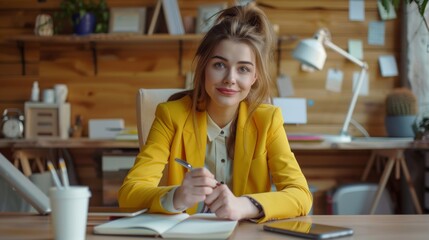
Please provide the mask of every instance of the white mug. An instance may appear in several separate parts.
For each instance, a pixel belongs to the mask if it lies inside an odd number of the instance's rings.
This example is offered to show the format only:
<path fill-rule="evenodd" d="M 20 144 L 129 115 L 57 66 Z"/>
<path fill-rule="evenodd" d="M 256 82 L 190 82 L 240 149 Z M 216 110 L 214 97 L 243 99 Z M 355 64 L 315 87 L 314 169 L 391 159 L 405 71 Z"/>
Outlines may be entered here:
<path fill-rule="evenodd" d="M 43 102 L 46 103 L 55 103 L 55 94 L 53 89 L 45 89 L 43 92 Z"/>
<path fill-rule="evenodd" d="M 67 85 L 65 84 L 55 84 L 54 86 L 56 101 L 56 103 L 60 104 L 61 103 L 65 103 L 67 98 L 68 90 Z"/>

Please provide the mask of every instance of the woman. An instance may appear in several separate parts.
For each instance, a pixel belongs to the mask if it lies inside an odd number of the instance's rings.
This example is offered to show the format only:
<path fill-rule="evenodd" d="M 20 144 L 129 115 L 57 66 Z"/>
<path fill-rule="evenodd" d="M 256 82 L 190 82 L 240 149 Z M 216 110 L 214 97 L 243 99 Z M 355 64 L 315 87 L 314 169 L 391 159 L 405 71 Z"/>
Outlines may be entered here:
<path fill-rule="evenodd" d="M 269 65 L 275 40 L 270 24 L 265 14 L 254 5 L 231 7 L 219 13 L 215 24 L 206 34 L 196 52 L 196 66 L 193 90 L 174 96 L 175 100 L 160 104 L 156 111 L 156 116 L 146 143 L 137 157 L 135 164 L 128 174 L 119 192 L 119 203 L 121 207 L 131 207 L 148 208 L 149 212 L 172 214 L 184 211 L 193 214 L 207 208 L 219 217 L 235 220 L 250 219 L 258 222 L 305 215 L 310 211 L 312 200 L 307 183 L 291 150 L 284 130 L 281 109 L 264 103 L 269 97 Z M 191 172 L 175 162 L 175 158 L 183 159 L 193 166 Z M 164 169 L 169 168 L 166 174 L 168 186 L 158 186 Z M 271 192 L 272 183 L 276 186 L 277 192 Z"/>

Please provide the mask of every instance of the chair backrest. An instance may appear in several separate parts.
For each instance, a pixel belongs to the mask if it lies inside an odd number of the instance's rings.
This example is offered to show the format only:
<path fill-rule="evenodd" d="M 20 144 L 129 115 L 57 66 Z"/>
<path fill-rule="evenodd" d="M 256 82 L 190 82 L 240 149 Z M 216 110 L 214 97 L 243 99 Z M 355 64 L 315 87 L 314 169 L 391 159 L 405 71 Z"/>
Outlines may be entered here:
<path fill-rule="evenodd" d="M 170 96 L 178 92 L 186 90 L 184 89 L 146 89 L 142 88 L 138 90 L 137 97 L 136 107 L 137 115 L 137 123 L 139 144 L 140 148 L 144 145 L 147 139 L 148 134 L 155 117 L 156 108 L 159 103 L 166 102 Z"/>
<path fill-rule="evenodd" d="M 378 184 L 366 183 L 359 183 L 357 184 L 348 184 L 339 186 L 334 192 L 332 198 L 332 206 L 333 214 L 342 215 L 348 215 L 369 214 L 372 203 L 374 199 Z M 382 196 L 380 200 L 376 209 L 375 214 L 393 214 L 392 199 L 391 201 L 390 194 L 384 189 Z"/>

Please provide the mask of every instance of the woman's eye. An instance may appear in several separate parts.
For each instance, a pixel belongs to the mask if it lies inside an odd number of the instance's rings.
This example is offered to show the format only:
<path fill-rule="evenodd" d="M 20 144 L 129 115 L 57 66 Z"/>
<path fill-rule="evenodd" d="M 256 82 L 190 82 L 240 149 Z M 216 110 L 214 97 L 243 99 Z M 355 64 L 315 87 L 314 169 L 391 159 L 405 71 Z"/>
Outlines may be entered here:
<path fill-rule="evenodd" d="M 239 67 L 239 72 L 244 73 L 245 73 L 252 71 L 247 67 L 245 66 L 241 66 L 243 67 Z"/>
<path fill-rule="evenodd" d="M 225 68 L 225 64 L 221 62 L 217 62 L 213 65 L 217 68 Z"/>

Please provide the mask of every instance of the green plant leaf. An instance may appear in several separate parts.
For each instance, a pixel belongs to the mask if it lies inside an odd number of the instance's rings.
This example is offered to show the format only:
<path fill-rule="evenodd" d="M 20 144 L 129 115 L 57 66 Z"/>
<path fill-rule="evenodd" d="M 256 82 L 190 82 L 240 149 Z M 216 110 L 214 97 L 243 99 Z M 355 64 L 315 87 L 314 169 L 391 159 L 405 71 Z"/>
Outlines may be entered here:
<path fill-rule="evenodd" d="M 400 0 L 392 0 L 392 5 L 396 8 L 394 9 L 398 9 L 399 8 Z"/>
<path fill-rule="evenodd" d="M 428 0 L 423 0 L 423 3 L 422 1 L 421 6 L 419 10 L 420 10 L 420 14 L 424 17 L 425 10 L 428 2 Z"/>

